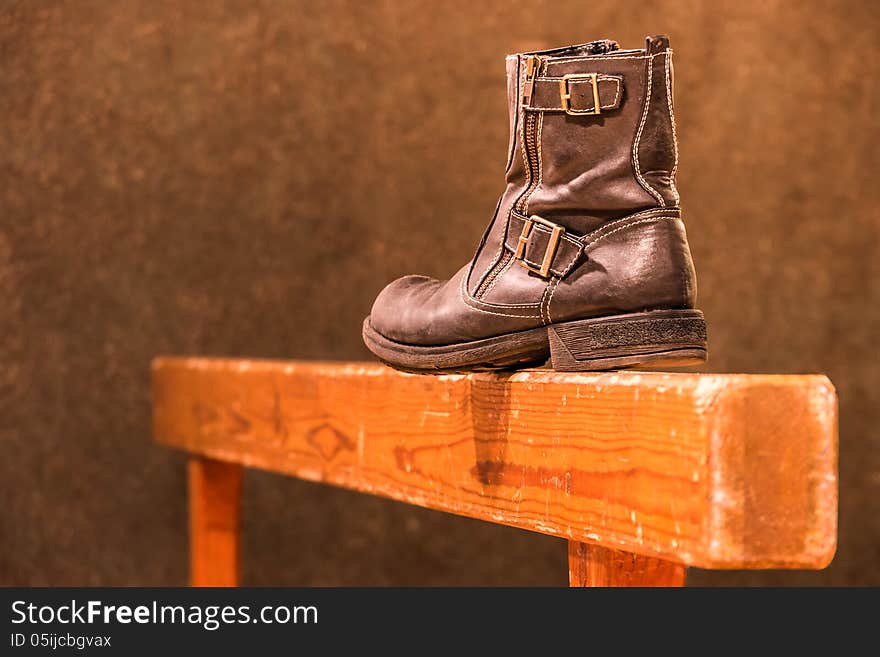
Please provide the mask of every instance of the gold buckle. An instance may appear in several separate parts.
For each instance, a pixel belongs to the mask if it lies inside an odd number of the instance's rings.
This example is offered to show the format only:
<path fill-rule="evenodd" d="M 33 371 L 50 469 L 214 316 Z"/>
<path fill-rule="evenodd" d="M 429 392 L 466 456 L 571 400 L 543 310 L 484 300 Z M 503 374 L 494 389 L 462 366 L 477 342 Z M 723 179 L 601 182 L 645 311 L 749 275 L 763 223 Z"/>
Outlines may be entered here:
<path fill-rule="evenodd" d="M 555 224 L 536 215 L 532 215 L 525 221 L 514 256 L 520 265 L 542 277 L 547 278 L 561 238 L 565 231 L 564 227 Z M 525 251 L 528 244 L 532 229 L 535 223 L 541 224 L 551 229 L 551 234 L 540 268 L 536 268 L 524 259 Z"/>
<path fill-rule="evenodd" d="M 562 107 L 566 114 L 573 115 L 596 115 L 601 113 L 601 109 L 598 88 L 598 73 L 589 73 L 587 74 L 570 74 L 564 75 L 560 82 L 560 95 Z M 571 109 L 571 95 L 569 82 L 575 79 L 589 79 L 592 87 L 594 106 L 591 108 L 581 110 Z"/>

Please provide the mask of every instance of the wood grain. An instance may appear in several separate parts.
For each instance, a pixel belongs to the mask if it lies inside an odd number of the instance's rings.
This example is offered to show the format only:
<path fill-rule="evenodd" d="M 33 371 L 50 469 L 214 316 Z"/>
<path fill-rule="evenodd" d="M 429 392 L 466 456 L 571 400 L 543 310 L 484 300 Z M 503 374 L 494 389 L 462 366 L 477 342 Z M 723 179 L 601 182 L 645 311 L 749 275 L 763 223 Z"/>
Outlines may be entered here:
<path fill-rule="evenodd" d="M 680 587 L 685 585 L 686 570 L 683 564 L 647 556 L 636 554 L 575 541 L 569 541 L 569 578 L 571 587 Z"/>
<path fill-rule="evenodd" d="M 372 364 L 190 359 L 157 359 L 153 367 L 154 434 L 157 441 L 192 453 L 384 496 L 410 503 L 579 541 L 706 568 L 822 568 L 832 559 L 836 543 L 837 493 L 837 408 L 835 391 L 825 376 L 729 375 L 643 372 L 561 373 L 538 370 L 434 376 L 410 375 Z"/>
<path fill-rule="evenodd" d="M 193 457 L 189 459 L 188 470 L 190 522 L 190 578 L 192 586 L 237 586 L 239 569 L 239 518 L 242 472 L 241 466 L 200 457 Z"/>

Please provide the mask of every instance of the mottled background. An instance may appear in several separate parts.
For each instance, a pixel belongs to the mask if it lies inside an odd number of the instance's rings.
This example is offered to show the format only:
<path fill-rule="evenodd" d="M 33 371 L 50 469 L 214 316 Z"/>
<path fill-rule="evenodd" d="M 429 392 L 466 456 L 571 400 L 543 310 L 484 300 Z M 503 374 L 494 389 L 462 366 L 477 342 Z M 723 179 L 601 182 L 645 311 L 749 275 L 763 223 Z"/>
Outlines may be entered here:
<path fill-rule="evenodd" d="M 692 584 L 880 584 L 880 411 L 876 344 L 880 331 L 880 249 L 878 245 L 878 2 L 409 1 L 215 2 L 84 1 L 0 2 L 0 585 L 169 585 L 187 580 L 184 457 L 149 443 L 148 368 L 155 354 L 205 354 L 291 358 L 364 359 L 359 324 L 383 283 L 406 272 L 448 275 L 470 256 L 502 188 L 507 142 L 504 54 L 609 36 L 637 48 L 647 34 L 668 33 L 676 52 L 676 105 L 681 151 L 679 185 L 699 277 L 700 303 L 711 323 L 711 371 L 827 372 L 839 390 L 841 409 L 840 549 L 825 572 L 691 573 Z M 244 506 L 245 584 L 565 584 L 567 574 L 563 541 L 261 473 L 247 473 Z"/>

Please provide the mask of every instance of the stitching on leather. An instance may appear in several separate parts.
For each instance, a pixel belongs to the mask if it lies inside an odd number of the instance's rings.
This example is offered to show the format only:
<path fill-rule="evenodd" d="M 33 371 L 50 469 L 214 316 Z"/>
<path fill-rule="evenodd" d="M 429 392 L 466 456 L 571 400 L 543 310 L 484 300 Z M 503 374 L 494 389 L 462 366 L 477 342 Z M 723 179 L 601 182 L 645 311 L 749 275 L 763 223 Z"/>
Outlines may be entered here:
<path fill-rule="evenodd" d="M 544 303 L 549 285 L 545 287 L 541 297 L 539 310 L 540 312 L 542 325 L 546 325 L 546 320 L 544 314 Z"/>
<path fill-rule="evenodd" d="M 637 225 L 663 220 L 678 219 L 678 217 L 668 216 L 657 216 L 638 220 L 616 228 L 595 238 L 591 242 L 584 244 L 584 253 L 586 251 L 600 241 L 618 232 Z"/>
<path fill-rule="evenodd" d="M 566 277 L 578 259 L 580 252 L 578 252 L 558 278 L 557 278 L 549 297 L 546 308 L 548 323 L 552 323 L 552 318 L 551 309 L 552 299 L 562 279 Z"/>
<path fill-rule="evenodd" d="M 548 62 L 548 66 L 563 63 L 594 61 L 607 60 L 643 60 L 653 58 L 656 54 L 652 55 L 624 56 L 586 56 L 562 58 L 554 58 Z"/>
<path fill-rule="evenodd" d="M 675 219 L 680 218 L 680 212 L 679 208 L 667 207 L 662 209 L 658 208 L 640 211 L 636 213 L 611 221 L 588 233 L 577 240 L 579 246 L 584 244 L 585 241 L 593 237 L 601 234 L 611 228 L 630 222 L 635 219 L 643 217 L 663 219 Z"/>
<path fill-rule="evenodd" d="M 505 233 L 502 239 L 502 248 L 499 248 L 494 257 L 490 261 L 486 268 L 477 280 L 475 290 L 478 289 L 491 269 L 496 265 L 503 251 L 503 245 L 506 240 L 506 225 L 505 228 Z M 500 217 L 501 213 L 499 212 L 495 218 L 496 222 Z M 507 221 L 509 221 L 509 217 L 512 206 L 508 210 L 508 217 Z M 467 293 L 470 297 L 470 292 Z"/>
<path fill-rule="evenodd" d="M 536 302 L 520 304 L 497 304 L 472 297 L 467 289 L 466 283 L 463 279 L 460 289 L 467 305 L 478 310 L 481 310 L 480 306 L 487 306 L 500 309 L 505 308 L 538 308 L 540 302 Z M 512 259 L 509 265 L 515 261 Z M 494 313 L 498 315 L 503 313 Z"/>
<path fill-rule="evenodd" d="M 521 315 L 506 313 L 502 313 L 494 312 L 477 308 L 473 306 L 468 306 L 477 311 L 488 314 L 505 317 L 522 318 L 541 318 L 541 315 Z"/>
<path fill-rule="evenodd" d="M 673 206 L 669 206 L 663 209 L 654 208 L 640 211 L 636 213 L 618 219 L 611 223 L 622 221 L 645 215 L 659 213 L 673 213 L 680 214 L 680 208 Z"/>
<path fill-rule="evenodd" d="M 486 306 L 499 309 L 510 308 L 521 308 L 526 309 L 530 308 L 537 309 L 541 302 L 535 302 L 527 304 L 503 304 L 487 302 L 482 300 L 473 300 L 481 306 Z"/>
<path fill-rule="evenodd" d="M 547 302 L 545 301 L 542 312 L 542 317 L 545 325 L 550 323 Z M 551 277 L 551 279 L 548 283 L 543 296 L 546 299 L 551 290 L 552 285 L 554 284 L 554 278 L 556 282 L 560 279 L 557 277 Z"/>
<path fill-rule="evenodd" d="M 652 59 L 657 56 L 663 55 L 665 53 L 654 53 L 654 54 L 634 56 L 587 56 L 563 58 L 555 58 L 547 61 L 548 68 L 552 65 L 577 62 L 583 62 L 607 60 L 641 60 Z M 671 48 L 663 52 L 672 52 Z"/>
<path fill-rule="evenodd" d="M 506 317 L 527 318 L 540 318 L 540 315 L 531 314 L 527 315 L 494 312 L 480 308 L 470 303 L 465 295 L 465 291 L 463 283 L 465 279 L 462 279 L 462 285 L 460 285 L 460 296 L 464 303 L 470 308 L 483 313 Z"/>
<path fill-rule="evenodd" d="M 655 190 L 651 187 L 641 174 L 638 155 L 640 140 L 650 107 L 652 91 L 652 82 L 653 60 L 652 58 L 647 67 L 647 77 L 645 98 L 645 102 L 641 120 L 636 136 L 632 152 L 632 161 L 637 179 L 644 189 L 657 200 L 661 207 L 665 207 L 665 202 L 662 196 Z"/>
<path fill-rule="evenodd" d="M 644 211 L 610 222 L 591 232 L 581 238 L 581 243 L 584 244 L 591 240 L 598 239 L 609 230 L 619 226 L 623 226 L 636 223 L 634 220 L 644 217 L 648 219 L 680 219 L 680 212 L 676 211 L 673 214 L 669 214 L 669 210 L 654 210 L 652 211 Z"/>
<path fill-rule="evenodd" d="M 619 82 L 619 79 L 623 76 L 612 74 L 597 74 L 597 81 L 600 82 L 606 81 L 611 82 Z M 556 76 L 545 75 L 536 78 L 536 82 L 558 82 L 564 79 L 564 76 Z M 592 84 L 583 81 L 579 82 L 576 80 L 571 83 L 574 84 Z"/>
<path fill-rule="evenodd" d="M 526 138 L 526 122 L 524 115 L 521 123 L 521 137 L 520 142 L 524 171 L 529 172 L 529 181 L 526 189 L 532 184 L 530 169 L 528 164 L 528 160 L 525 146 Z M 512 211 L 516 209 L 518 199 L 514 201 L 511 207 Z M 523 71 L 523 76 L 526 76 L 526 71 Z M 521 98 L 518 104 L 522 106 Z M 508 225 L 510 218 L 510 214 L 508 214 Z M 525 80 L 523 78 L 523 84 L 525 84 Z"/>
<path fill-rule="evenodd" d="M 544 114 L 540 114 L 538 118 L 538 128 L 536 138 L 536 145 L 538 165 L 538 182 L 532 191 L 528 194 L 525 205 L 525 214 L 528 214 L 528 208 L 531 197 L 536 193 L 543 183 L 543 149 L 542 136 L 543 130 Z M 543 293 L 541 303 L 549 287 L 550 282 L 548 281 Z M 542 322 L 544 322 L 543 314 L 542 310 L 541 315 Z"/>
<path fill-rule="evenodd" d="M 505 249 L 511 217 L 517 204 L 517 200 L 515 197 L 511 203 L 506 214 L 504 233 L 501 238 L 498 250 L 481 277 L 475 291 L 479 289 L 486 277 L 490 272 L 498 263 Z M 520 135 L 520 144 L 524 170 L 529 170 L 525 146 L 525 129 L 526 125 L 525 116 L 519 116 L 522 112 L 521 107 L 521 98 L 518 98 L 516 107 L 518 131 Z M 518 61 L 517 66 L 518 74 L 517 94 L 521 94 L 520 89 L 524 88 L 526 72 L 521 65 L 521 58 L 517 56 Z M 481 301 L 473 297 L 468 290 L 466 296 L 476 302 Z M 489 287 L 490 290 L 497 281 L 498 276 Z"/>
<path fill-rule="evenodd" d="M 496 285 L 503 276 L 510 268 L 515 261 L 515 258 L 511 258 L 508 262 L 501 270 L 496 276 L 492 282 L 489 286 L 483 293 L 482 298 L 486 297 Z"/>
<path fill-rule="evenodd" d="M 547 287 L 544 288 L 544 294 L 541 295 L 541 321 L 545 326 L 550 323 L 550 317 L 549 313 L 546 313 L 547 307 L 544 303 L 547 298 L 547 294 L 550 290 L 550 287 L 553 283 L 554 279 L 558 281 L 560 279 L 555 276 L 551 276 L 549 281 L 547 281 Z"/>
<path fill-rule="evenodd" d="M 541 186 L 543 181 L 543 148 L 542 139 L 544 115 L 540 114 L 536 119 L 538 123 L 536 137 L 536 153 L 538 169 L 538 178 L 537 183 L 532 190 L 527 192 L 523 205 L 523 214 L 528 216 L 529 212 L 529 205 L 531 198 Z M 543 301 L 549 283 L 548 283 L 541 298 L 541 305 Z M 544 322 L 543 311 L 541 311 L 542 324 Z M 528 162 L 526 158 L 526 166 L 528 166 Z"/>
<path fill-rule="evenodd" d="M 511 204 L 507 212 L 507 217 L 505 225 L 504 234 L 501 239 L 501 245 L 487 266 L 478 279 L 475 287 L 475 291 L 479 289 L 486 277 L 492 269 L 498 262 L 503 252 L 503 248 L 506 241 L 507 233 L 507 226 L 509 223 L 510 214 L 513 208 Z M 471 297 L 470 293 L 468 290 L 468 296 Z M 500 217 L 496 217 L 497 220 Z"/>
<path fill-rule="evenodd" d="M 674 164 L 670 174 L 670 185 L 676 204 L 681 200 L 675 182 L 675 176 L 678 164 L 677 132 L 672 103 L 671 74 L 670 68 L 671 66 L 671 55 L 666 57 L 665 66 L 666 87 L 667 103 L 671 125 L 674 154 Z"/>
<path fill-rule="evenodd" d="M 500 245 L 496 253 L 478 279 L 474 289 L 477 291 L 484 281 L 489 272 L 497 265 L 504 250 L 507 236 L 507 229 L 509 225 L 511 214 L 516 204 L 515 198 L 511 203 L 506 214 L 504 233 L 502 236 Z M 521 136 L 520 142 L 524 167 L 528 168 L 525 150 L 525 120 L 520 120 L 520 106 L 522 105 L 519 99 L 516 106 L 517 122 Z M 518 73 L 517 94 L 520 94 L 526 73 L 519 60 L 517 66 Z M 473 299 L 469 290 L 467 290 L 467 296 Z M 508 171 L 512 162 L 512 157 L 511 162 L 507 168 Z M 516 59 L 520 60 L 518 54 Z"/>
<path fill-rule="evenodd" d="M 530 197 L 541 185 L 543 176 L 542 139 L 543 115 L 537 116 L 538 121 L 536 139 L 538 165 L 538 179 L 537 184 L 532 190 L 527 192 L 523 200 L 523 214 L 528 215 L 528 205 Z M 516 204 L 514 201 L 509 211 L 504 235 L 499 246 L 499 251 L 494 261 L 483 277 L 496 265 L 499 257 L 506 245 L 507 237 L 507 230 L 510 224 L 510 219 L 515 209 Z M 515 315 L 507 313 L 498 313 L 476 307 L 464 297 L 466 305 L 479 311 L 496 315 L 514 317 L 540 317 L 537 315 Z M 522 134 L 521 145 L 524 168 L 530 171 L 525 145 L 526 138 L 525 131 L 525 121 L 522 121 Z M 484 303 L 493 307 L 538 307 L 543 300 L 538 304 L 511 304 L 502 306 L 498 304 L 490 304 L 474 298 L 468 292 L 467 297 L 478 303 Z M 499 273 L 482 296 L 485 297 L 507 270 L 514 260 L 510 261 Z M 530 181 L 529 186 L 530 187 L 534 181 Z"/>
<path fill-rule="evenodd" d="M 562 278 L 560 275 L 556 280 L 547 303 L 547 317 L 548 319 L 547 324 L 552 323 L 552 315 L 550 309 L 550 304 L 551 306 L 553 296 Z"/>
<path fill-rule="evenodd" d="M 578 247 L 569 262 L 559 274 L 560 278 L 564 278 L 565 276 L 570 270 L 574 264 L 579 258 L 581 254 L 582 246 L 578 244 Z"/>

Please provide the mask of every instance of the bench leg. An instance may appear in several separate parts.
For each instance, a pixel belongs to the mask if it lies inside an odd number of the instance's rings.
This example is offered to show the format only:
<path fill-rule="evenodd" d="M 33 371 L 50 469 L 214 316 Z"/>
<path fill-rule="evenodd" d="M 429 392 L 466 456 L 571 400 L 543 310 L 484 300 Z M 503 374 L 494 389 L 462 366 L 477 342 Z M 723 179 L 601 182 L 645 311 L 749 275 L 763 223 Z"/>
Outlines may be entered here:
<path fill-rule="evenodd" d="M 239 562 L 239 514 L 242 474 L 241 466 L 200 457 L 190 457 L 188 465 L 190 539 L 190 582 L 192 586 L 237 586 Z"/>
<path fill-rule="evenodd" d="M 678 587 L 685 585 L 685 565 L 651 557 L 643 556 L 575 541 L 569 541 L 569 572 L 570 586 L 575 587 Z"/>

